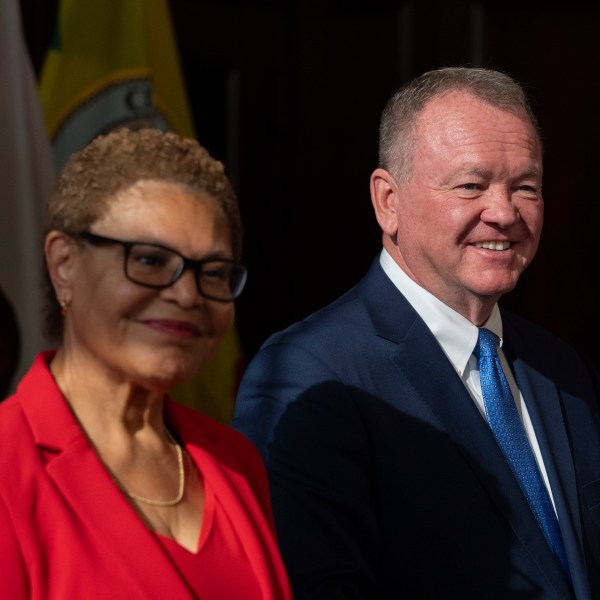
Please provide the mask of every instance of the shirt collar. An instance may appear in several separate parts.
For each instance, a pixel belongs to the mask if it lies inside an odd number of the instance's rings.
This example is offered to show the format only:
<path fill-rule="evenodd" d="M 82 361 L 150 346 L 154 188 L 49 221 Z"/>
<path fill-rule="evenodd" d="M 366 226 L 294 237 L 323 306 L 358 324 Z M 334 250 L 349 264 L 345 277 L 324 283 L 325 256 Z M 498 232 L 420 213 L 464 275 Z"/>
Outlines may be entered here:
<path fill-rule="evenodd" d="M 384 248 L 380 256 L 380 264 L 386 274 L 423 320 L 435 337 L 455 369 L 461 377 L 465 370 L 478 338 L 478 327 L 448 306 L 414 281 L 404 272 Z M 484 326 L 499 336 L 502 344 L 502 323 L 499 309 L 496 303 L 489 318 Z"/>

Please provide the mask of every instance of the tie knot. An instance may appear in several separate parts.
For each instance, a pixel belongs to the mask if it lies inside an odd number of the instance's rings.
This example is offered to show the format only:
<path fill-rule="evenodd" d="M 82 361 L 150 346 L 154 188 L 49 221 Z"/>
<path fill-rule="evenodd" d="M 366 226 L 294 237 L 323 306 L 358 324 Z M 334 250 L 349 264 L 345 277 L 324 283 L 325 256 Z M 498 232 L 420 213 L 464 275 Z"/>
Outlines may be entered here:
<path fill-rule="evenodd" d="M 495 356 L 497 353 L 497 346 L 498 336 L 489 330 L 484 328 L 479 329 L 478 341 L 474 350 L 474 353 L 479 360 L 479 356 Z"/>

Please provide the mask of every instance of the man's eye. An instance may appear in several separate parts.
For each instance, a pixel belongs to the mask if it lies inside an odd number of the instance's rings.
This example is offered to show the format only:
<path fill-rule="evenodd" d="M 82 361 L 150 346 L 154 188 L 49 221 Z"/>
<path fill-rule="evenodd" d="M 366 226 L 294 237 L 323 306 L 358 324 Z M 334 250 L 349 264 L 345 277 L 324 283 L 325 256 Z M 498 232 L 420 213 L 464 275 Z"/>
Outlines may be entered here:
<path fill-rule="evenodd" d="M 537 191 L 536 187 L 535 186 L 527 185 L 522 185 L 517 189 L 530 193 L 536 193 Z"/>
<path fill-rule="evenodd" d="M 468 191 L 474 191 L 479 189 L 479 188 L 478 184 L 472 183 L 466 183 L 459 186 L 459 187 Z"/>

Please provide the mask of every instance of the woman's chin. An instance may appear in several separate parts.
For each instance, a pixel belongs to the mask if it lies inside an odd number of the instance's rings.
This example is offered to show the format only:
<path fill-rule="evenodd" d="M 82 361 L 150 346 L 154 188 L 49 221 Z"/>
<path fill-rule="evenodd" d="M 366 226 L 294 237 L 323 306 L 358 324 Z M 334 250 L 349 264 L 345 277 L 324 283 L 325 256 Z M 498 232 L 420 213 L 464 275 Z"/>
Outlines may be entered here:
<path fill-rule="evenodd" d="M 183 365 L 181 363 L 168 369 L 168 365 L 161 365 L 161 367 L 152 371 L 142 374 L 140 383 L 147 388 L 164 393 L 173 388 L 182 385 L 190 380 L 200 371 L 200 367 L 196 364 L 192 365 Z"/>

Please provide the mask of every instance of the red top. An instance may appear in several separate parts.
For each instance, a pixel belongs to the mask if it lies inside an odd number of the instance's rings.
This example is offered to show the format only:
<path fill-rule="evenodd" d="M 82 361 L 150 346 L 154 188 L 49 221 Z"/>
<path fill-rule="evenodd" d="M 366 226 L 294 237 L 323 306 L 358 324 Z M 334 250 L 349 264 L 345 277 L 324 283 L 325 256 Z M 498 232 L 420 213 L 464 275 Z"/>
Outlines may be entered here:
<path fill-rule="evenodd" d="M 158 534 L 154 535 L 162 545 L 191 589 L 201 598 L 213 600 L 230 600 L 234 598 L 242 598 L 246 600 L 258 600 L 262 598 L 260 586 L 255 574 L 252 569 L 234 524 L 227 514 L 226 508 L 215 496 L 211 487 L 205 485 L 205 502 L 202 526 L 197 553 L 192 553 L 172 539 Z"/>
<path fill-rule="evenodd" d="M 40 354 L 11 397 L 0 404 L 0 566 L 1 598 L 41 600 L 89 599 L 100 600 L 197 600 L 237 599 L 292 600 L 291 591 L 276 542 L 265 468 L 255 447 L 241 434 L 165 397 L 165 418 L 201 472 L 207 492 L 207 513 L 200 537 L 200 553 L 194 554 L 150 532 L 115 484 L 79 426 L 47 367 L 53 353 Z"/>

